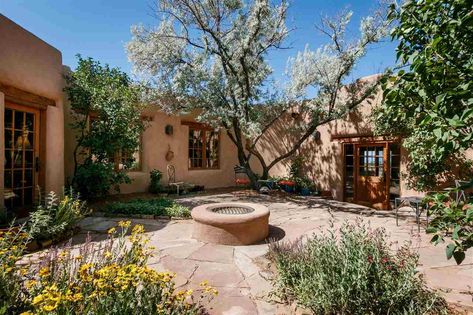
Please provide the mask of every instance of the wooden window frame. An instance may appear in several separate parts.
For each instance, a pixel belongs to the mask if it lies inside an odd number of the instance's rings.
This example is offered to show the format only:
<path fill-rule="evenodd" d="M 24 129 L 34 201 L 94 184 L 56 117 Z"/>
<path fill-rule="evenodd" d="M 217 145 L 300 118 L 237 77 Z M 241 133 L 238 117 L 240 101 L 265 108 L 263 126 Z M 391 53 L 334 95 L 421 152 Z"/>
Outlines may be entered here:
<path fill-rule="evenodd" d="M 220 131 L 217 131 L 209 126 L 203 124 L 192 122 L 182 122 L 182 125 L 188 125 L 187 141 L 188 145 L 187 150 L 187 154 L 188 170 L 220 170 L 221 166 L 221 135 Z M 217 152 L 218 166 L 216 167 L 208 167 L 204 166 L 200 167 L 191 167 L 189 164 L 189 158 L 190 160 L 189 151 L 190 150 L 189 143 L 189 135 L 191 130 L 197 130 L 202 131 L 202 165 L 204 165 L 207 158 L 207 145 L 206 132 L 211 131 L 217 132 L 218 142 L 218 154 Z"/>
<path fill-rule="evenodd" d="M 120 169 L 120 164 L 123 158 L 121 152 L 116 152 L 113 158 L 114 170 L 118 172 L 118 171 L 133 172 L 141 172 L 143 168 L 142 163 L 142 144 L 143 136 L 142 134 L 140 135 L 138 152 L 139 154 L 139 166 L 136 168 L 124 169 Z M 99 120 L 99 116 L 96 112 L 92 112 L 87 115 L 87 127 L 89 130 L 90 126 L 90 125 L 93 120 Z M 145 119 L 150 119 L 145 116 L 142 117 Z"/>

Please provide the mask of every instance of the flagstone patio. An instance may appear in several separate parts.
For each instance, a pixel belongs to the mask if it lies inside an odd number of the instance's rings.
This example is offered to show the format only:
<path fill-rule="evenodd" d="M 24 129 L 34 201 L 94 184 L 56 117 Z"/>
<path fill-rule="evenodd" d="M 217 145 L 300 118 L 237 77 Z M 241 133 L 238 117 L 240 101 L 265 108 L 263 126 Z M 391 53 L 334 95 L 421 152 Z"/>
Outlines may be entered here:
<path fill-rule="evenodd" d="M 297 312 L 273 301 L 269 294 L 272 289 L 270 282 L 271 275 L 267 269 L 268 262 L 265 256 L 269 247 L 265 243 L 248 246 L 227 246 L 202 243 L 192 238 L 192 220 L 158 220 L 136 219 L 132 222 L 143 224 L 151 239 L 150 244 L 159 249 L 159 254 L 150 261 L 150 266 L 159 270 L 168 270 L 176 273 L 176 284 L 180 287 L 197 287 L 201 281 L 206 280 L 219 290 L 219 295 L 209 304 L 209 313 L 214 314 L 282 314 Z M 323 230 L 334 230 L 346 220 L 355 220 L 360 217 L 370 222 L 371 227 L 385 227 L 390 236 L 394 247 L 402 245 L 406 241 L 410 241 L 420 256 L 420 271 L 424 274 L 429 285 L 441 291 L 448 301 L 473 311 L 472 293 L 473 289 L 473 256 L 470 252 L 461 266 L 457 266 L 454 261 L 448 261 L 445 257 L 444 246 L 440 245 L 436 247 L 429 243 L 430 237 L 422 231 L 419 235 L 413 218 L 406 213 L 397 226 L 392 212 L 375 211 L 361 206 L 313 197 L 250 195 L 230 193 L 217 194 L 180 198 L 179 202 L 192 207 L 203 203 L 238 201 L 262 203 L 270 208 L 270 237 L 279 240 L 291 240 Z M 93 240 L 99 241 L 104 239 L 106 231 L 120 220 L 116 218 L 88 217 L 81 222 L 82 232 L 75 238 L 78 242 L 88 230 L 91 234 Z"/>

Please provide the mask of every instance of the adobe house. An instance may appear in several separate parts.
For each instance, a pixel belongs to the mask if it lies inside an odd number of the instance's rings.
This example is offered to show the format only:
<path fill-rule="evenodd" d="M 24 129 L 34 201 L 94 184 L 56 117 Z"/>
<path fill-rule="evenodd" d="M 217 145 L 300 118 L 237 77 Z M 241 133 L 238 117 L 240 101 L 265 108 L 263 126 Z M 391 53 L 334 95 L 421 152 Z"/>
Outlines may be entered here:
<path fill-rule="evenodd" d="M 63 94 L 65 68 L 59 51 L 0 14 L 0 148 L 5 154 L 0 154 L 0 198 L 8 209 L 26 209 L 32 205 L 37 193 L 35 187 L 39 185 L 43 190 L 60 192 L 73 172 L 74 134 L 70 127 L 71 117 L 67 96 Z M 417 195 L 421 193 L 409 189 L 402 175 L 406 169 L 406 154 L 401 145 L 401 139 L 389 136 L 374 137 L 369 117 L 372 108 L 382 100 L 380 90 L 372 100 L 363 102 L 351 113 L 344 118 L 333 121 L 319 127 L 317 133 L 301 147 L 298 153 L 304 157 L 306 173 L 322 191 L 336 199 L 357 203 L 377 208 L 389 209 L 395 197 Z M 150 107 L 143 115 L 148 119 L 148 126 L 142 135 L 140 151 L 134 154 L 137 162 L 134 168 L 127 171 L 132 183 L 121 186 L 121 193 L 144 192 L 148 190 L 150 170 L 157 169 L 163 172 L 163 184 L 170 182 L 166 170 L 170 164 L 175 167 L 175 180 L 201 185 L 207 188 L 228 187 L 235 185 L 234 166 L 238 163 L 235 146 L 223 131 L 213 130 L 195 122 L 192 116 L 170 116 Z M 259 145 L 260 152 L 268 160 L 286 151 L 293 139 L 285 126 L 298 117 L 296 113 L 287 118 L 286 125 L 280 124 L 271 129 L 262 139 Z M 291 162 L 287 160 L 279 163 L 270 171 L 273 176 L 286 176 Z M 467 152 L 468 158 L 473 159 L 473 150 Z M 256 172 L 258 162 L 253 160 Z M 18 214 L 28 214 L 21 210 Z M 117 168 L 121 167 L 119 158 Z"/>
<path fill-rule="evenodd" d="M 32 205 L 37 193 L 36 186 L 40 186 L 46 191 L 52 190 L 60 192 L 64 184 L 64 151 L 63 74 L 62 56 L 60 51 L 35 36 L 4 16 L 0 14 L 0 150 L 5 153 L 0 155 L 0 200 L 4 200 L 4 204 L 8 208 L 24 209 Z"/>

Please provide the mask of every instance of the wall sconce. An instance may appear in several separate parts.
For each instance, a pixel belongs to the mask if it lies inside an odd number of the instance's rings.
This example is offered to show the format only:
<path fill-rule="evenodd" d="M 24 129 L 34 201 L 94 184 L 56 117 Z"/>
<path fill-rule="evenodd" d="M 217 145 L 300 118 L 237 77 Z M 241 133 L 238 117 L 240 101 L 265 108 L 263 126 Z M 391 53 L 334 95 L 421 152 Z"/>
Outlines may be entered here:
<path fill-rule="evenodd" d="M 165 128 L 165 134 L 170 135 L 174 134 L 173 133 L 173 126 L 171 125 L 166 125 Z"/>

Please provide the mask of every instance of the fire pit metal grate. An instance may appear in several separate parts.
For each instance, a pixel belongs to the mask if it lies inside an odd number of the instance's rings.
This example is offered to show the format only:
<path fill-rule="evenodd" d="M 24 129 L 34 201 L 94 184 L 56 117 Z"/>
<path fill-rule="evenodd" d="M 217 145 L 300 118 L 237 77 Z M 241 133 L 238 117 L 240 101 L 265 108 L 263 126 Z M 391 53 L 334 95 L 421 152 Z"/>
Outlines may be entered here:
<path fill-rule="evenodd" d="M 209 210 L 215 213 L 221 214 L 236 215 L 246 214 L 250 213 L 254 211 L 254 209 L 248 207 L 234 206 L 218 206 L 220 207 L 210 208 Z"/>

